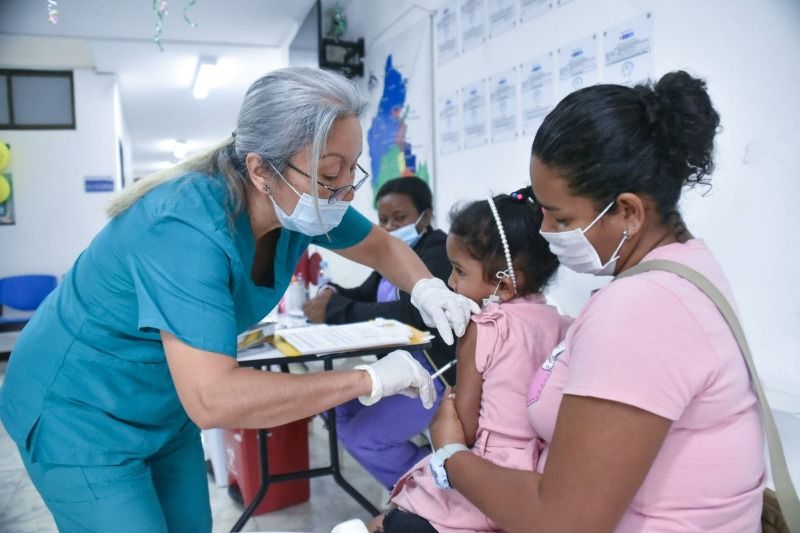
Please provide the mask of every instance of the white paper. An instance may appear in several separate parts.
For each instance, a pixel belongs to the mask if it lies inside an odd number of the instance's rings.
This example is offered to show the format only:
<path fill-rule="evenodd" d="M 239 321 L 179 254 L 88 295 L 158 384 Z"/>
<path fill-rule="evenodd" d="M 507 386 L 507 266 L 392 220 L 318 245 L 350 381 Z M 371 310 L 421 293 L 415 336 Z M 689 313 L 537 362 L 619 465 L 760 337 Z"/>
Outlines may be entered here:
<path fill-rule="evenodd" d="M 459 91 L 454 91 L 453 93 L 437 98 L 438 122 L 437 126 L 439 149 L 440 153 L 449 153 L 460 150 L 461 146 L 461 142 L 460 133 L 461 129 L 460 116 L 460 95 Z"/>
<path fill-rule="evenodd" d="M 598 81 L 597 63 L 597 43 L 596 34 L 567 44 L 559 48 L 558 53 L 559 75 L 559 96 L 563 97 L 576 90 L 593 85 Z"/>
<path fill-rule="evenodd" d="M 517 19 L 517 0 L 489 0 L 489 33 L 490 37 L 495 37 L 511 29 L 516 25 Z"/>
<path fill-rule="evenodd" d="M 605 82 L 631 86 L 644 81 L 651 77 L 653 72 L 652 40 L 653 30 L 653 19 L 651 13 L 645 13 L 635 18 L 610 28 L 604 34 L 605 66 Z"/>
<path fill-rule="evenodd" d="M 520 11 L 520 19 L 523 23 L 531 20 L 548 12 L 553 7 L 552 0 L 521 0 Z"/>
<path fill-rule="evenodd" d="M 517 75 L 516 68 L 512 68 L 491 76 L 490 81 L 490 113 L 491 139 L 493 143 L 506 141 L 517 137 L 517 124 L 518 120 L 517 105 Z"/>
<path fill-rule="evenodd" d="M 459 55 L 458 37 L 457 4 L 457 0 L 446 0 L 436 14 L 435 19 L 436 46 L 437 48 L 437 60 L 440 65 L 453 59 Z"/>
<path fill-rule="evenodd" d="M 486 143 L 488 139 L 486 93 L 485 80 L 480 80 L 463 88 L 461 96 L 462 100 L 463 144 L 465 148 L 475 147 Z"/>
<path fill-rule="evenodd" d="M 486 39 L 486 7 L 485 0 L 460 0 L 460 14 L 462 33 L 462 52 L 465 52 L 483 44 Z"/>
<path fill-rule="evenodd" d="M 531 136 L 535 134 L 545 117 L 553 108 L 556 102 L 554 67 L 554 58 L 552 52 L 537 57 L 523 64 L 520 70 L 521 88 L 522 130 L 524 136 Z"/>
<path fill-rule="evenodd" d="M 328 325 L 281 330 L 276 333 L 297 350 L 301 354 L 314 354 L 321 355 L 364 348 L 409 344 L 411 333 L 409 327 L 395 320 L 387 320 L 377 319 L 372 321 L 332 326 Z"/>

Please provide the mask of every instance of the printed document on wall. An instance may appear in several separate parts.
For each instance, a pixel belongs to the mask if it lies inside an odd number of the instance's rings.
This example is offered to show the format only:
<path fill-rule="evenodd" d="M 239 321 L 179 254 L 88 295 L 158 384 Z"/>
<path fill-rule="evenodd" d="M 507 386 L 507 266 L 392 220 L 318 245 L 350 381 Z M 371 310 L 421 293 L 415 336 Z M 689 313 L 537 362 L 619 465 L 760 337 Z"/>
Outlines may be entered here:
<path fill-rule="evenodd" d="M 553 8 L 553 4 L 552 0 L 521 0 L 520 9 L 520 21 L 524 23 L 544 14 Z"/>
<path fill-rule="evenodd" d="M 462 52 L 466 52 L 483 44 L 486 40 L 486 7 L 485 0 L 460 0 L 460 16 L 462 32 Z"/>
<path fill-rule="evenodd" d="M 463 147 L 468 148 L 475 147 L 486 143 L 488 139 L 486 92 L 486 84 L 485 80 L 480 80 L 462 88 L 462 102 L 463 140 Z"/>
<path fill-rule="evenodd" d="M 520 65 L 521 88 L 522 130 L 524 136 L 531 136 L 535 134 L 545 117 L 553 108 L 556 102 L 554 67 L 554 60 L 553 53 L 549 52 Z"/>
<path fill-rule="evenodd" d="M 493 38 L 515 27 L 517 20 L 517 0 L 489 0 L 489 35 Z"/>
<path fill-rule="evenodd" d="M 517 137 L 517 86 L 516 82 L 517 74 L 515 67 L 493 75 L 490 79 L 490 109 L 491 139 L 493 143 L 506 141 Z"/>
<path fill-rule="evenodd" d="M 583 39 L 577 40 L 558 48 L 559 80 L 559 97 L 561 98 L 576 90 L 593 85 L 598 82 L 597 53 L 597 36 L 593 35 Z"/>
<path fill-rule="evenodd" d="M 435 25 L 437 56 L 437 60 L 440 65 L 453 59 L 459 55 L 457 9 L 458 11 L 457 0 L 446 0 L 436 14 L 435 19 Z"/>
<path fill-rule="evenodd" d="M 604 34 L 605 66 L 605 82 L 632 86 L 651 77 L 653 73 L 653 48 L 652 44 L 653 28 L 653 18 L 651 13 L 644 14 L 608 29 Z"/>
<path fill-rule="evenodd" d="M 459 118 L 460 114 L 460 94 L 457 90 L 449 94 L 442 96 L 437 99 L 438 121 L 437 127 L 439 147 L 439 151 L 444 154 L 454 152 L 460 150 L 460 132 L 461 126 Z"/>

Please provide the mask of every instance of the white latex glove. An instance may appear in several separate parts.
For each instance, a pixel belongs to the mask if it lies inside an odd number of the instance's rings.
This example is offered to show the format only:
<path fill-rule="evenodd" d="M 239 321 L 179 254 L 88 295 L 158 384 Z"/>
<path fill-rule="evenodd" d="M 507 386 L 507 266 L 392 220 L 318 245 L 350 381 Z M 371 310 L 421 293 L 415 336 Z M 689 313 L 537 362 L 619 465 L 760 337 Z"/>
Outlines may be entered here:
<path fill-rule="evenodd" d="M 452 291 L 438 278 L 419 279 L 411 291 L 411 303 L 419 309 L 423 320 L 429 327 L 436 327 L 442 340 L 450 346 L 454 341 L 452 331 L 459 337 L 463 335 L 471 314 L 480 312 L 480 307 L 473 301 Z"/>
<path fill-rule="evenodd" d="M 376 362 L 369 365 L 357 365 L 356 369 L 367 370 L 372 380 L 372 390 L 370 396 L 359 396 L 359 401 L 365 405 L 372 405 L 384 397 L 400 394 L 413 398 L 419 397 L 427 410 L 431 408 L 436 398 L 436 391 L 430 375 L 406 350 L 396 350 Z"/>

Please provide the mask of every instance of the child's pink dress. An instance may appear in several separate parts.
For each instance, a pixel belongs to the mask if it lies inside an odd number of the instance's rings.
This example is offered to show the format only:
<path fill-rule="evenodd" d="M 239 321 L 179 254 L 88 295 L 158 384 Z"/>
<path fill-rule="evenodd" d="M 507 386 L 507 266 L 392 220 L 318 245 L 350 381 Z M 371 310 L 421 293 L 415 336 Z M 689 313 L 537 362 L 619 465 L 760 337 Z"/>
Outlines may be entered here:
<path fill-rule="evenodd" d="M 482 374 L 483 382 L 477 436 L 471 451 L 499 465 L 517 469 L 534 470 L 540 449 L 539 441 L 530 424 L 527 413 L 526 397 L 534 372 L 563 338 L 571 320 L 560 315 L 555 308 L 545 303 L 545 298 L 538 294 L 514 299 L 501 305 L 491 304 L 481 313 L 472 317 L 478 328 L 475 355 L 477 370 Z M 426 519 L 440 532 L 456 533 L 499 530 L 498 526 L 455 490 L 442 490 L 435 486 L 428 467 L 429 457 L 426 457 L 399 480 L 392 494 L 392 502 L 402 509 L 416 514 Z"/>

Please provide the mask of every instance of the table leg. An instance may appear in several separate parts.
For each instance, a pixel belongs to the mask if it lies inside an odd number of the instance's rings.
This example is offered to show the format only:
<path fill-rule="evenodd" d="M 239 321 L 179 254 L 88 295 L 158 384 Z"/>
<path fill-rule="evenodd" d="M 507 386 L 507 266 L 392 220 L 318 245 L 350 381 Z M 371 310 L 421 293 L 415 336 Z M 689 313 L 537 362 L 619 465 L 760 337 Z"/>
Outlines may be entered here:
<path fill-rule="evenodd" d="M 328 411 L 328 422 L 329 446 L 332 474 L 336 483 L 372 515 L 377 517 L 379 510 L 342 477 L 339 459 L 338 442 L 335 407 Z M 332 359 L 326 359 L 324 362 L 325 371 L 331 371 L 333 367 Z"/>
<path fill-rule="evenodd" d="M 244 511 L 231 530 L 232 533 L 241 531 L 256 509 L 266 495 L 270 482 L 270 478 L 268 458 L 268 440 L 267 429 L 258 429 L 257 434 L 259 449 L 260 483 L 259 487 L 253 499 Z"/>

